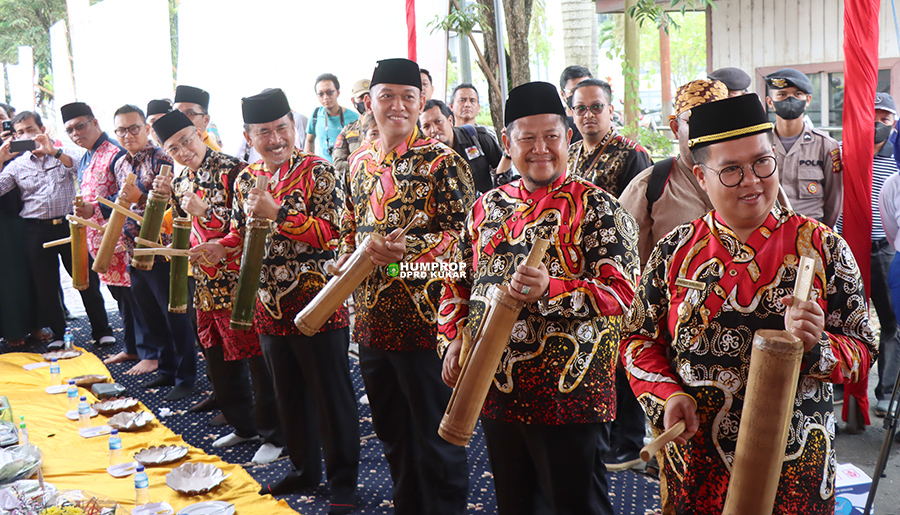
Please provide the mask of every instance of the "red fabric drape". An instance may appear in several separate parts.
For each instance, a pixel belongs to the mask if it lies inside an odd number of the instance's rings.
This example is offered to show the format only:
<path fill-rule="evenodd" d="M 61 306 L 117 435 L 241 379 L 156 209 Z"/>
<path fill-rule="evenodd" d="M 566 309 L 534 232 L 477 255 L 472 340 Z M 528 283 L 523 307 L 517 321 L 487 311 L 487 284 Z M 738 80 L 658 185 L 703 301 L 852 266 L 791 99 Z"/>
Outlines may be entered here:
<path fill-rule="evenodd" d="M 874 151 L 874 98 L 876 91 L 878 66 L 879 0 L 844 0 L 844 80 L 845 84 L 843 114 L 843 148 L 842 152 L 844 195 L 843 204 L 843 232 L 860 268 L 867 295 L 870 291 L 870 269 L 872 212 L 871 208 L 872 174 Z M 844 391 L 857 399 L 867 424 L 869 424 L 867 386 L 867 381 L 847 386 Z M 843 417 L 847 421 L 848 402 L 844 402 Z"/>
<path fill-rule="evenodd" d="M 406 14 L 407 32 L 408 60 L 417 61 L 416 39 L 417 41 L 416 29 L 415 0 L 406 0 Z"/>

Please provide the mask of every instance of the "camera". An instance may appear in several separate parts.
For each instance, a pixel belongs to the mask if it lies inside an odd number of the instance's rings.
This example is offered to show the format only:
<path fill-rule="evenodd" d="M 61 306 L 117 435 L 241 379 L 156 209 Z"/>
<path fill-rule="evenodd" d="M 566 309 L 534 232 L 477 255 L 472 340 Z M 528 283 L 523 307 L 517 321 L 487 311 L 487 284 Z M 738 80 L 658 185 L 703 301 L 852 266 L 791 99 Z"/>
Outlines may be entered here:
<path fill-rule="evenodd" d="M 12 121 L 8 120 L 2 122 L 2 132 L 12 132 L 13 130 L 13 125 Z"/>

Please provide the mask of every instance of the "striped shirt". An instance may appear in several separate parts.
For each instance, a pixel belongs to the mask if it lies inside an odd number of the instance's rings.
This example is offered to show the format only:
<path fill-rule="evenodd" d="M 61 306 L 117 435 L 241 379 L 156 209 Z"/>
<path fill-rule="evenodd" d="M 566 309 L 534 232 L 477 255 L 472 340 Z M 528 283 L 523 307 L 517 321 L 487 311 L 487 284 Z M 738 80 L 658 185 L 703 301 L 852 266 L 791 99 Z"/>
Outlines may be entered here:
<path fill-rule="evenodd" d="M 73 166 L 67 167 L 59 160 L 50 155 L 37 156 L 29 151 L 19 158 L 9 162 L 0 175 L 0 195 L 7 193 L 17 185 L 20 189 L 24 206 L 18 216 L 27 219 L 56 219 L 72 213 L 75 194 L 75 180 L 81 153 L 79 149 L 63 148 L 62 151 L 73 159 Z"/>
<path fill-rule="evenodd" d="M 898 167 L 893 155 L 893 146 L 890 141 L 886 141 L 880 151 L 874 155 L 872 175 L 872 193 L 871 198 L 872 218 L 871 241 L 879 241 L 888 237 L 885 232 L 882 222 L 882 216 L 879 206 L 879 200 L 885 181 L 891 176 L 898 172 Z M 842 214 L 835 227 L 836 232 L 843 235 Z"/>

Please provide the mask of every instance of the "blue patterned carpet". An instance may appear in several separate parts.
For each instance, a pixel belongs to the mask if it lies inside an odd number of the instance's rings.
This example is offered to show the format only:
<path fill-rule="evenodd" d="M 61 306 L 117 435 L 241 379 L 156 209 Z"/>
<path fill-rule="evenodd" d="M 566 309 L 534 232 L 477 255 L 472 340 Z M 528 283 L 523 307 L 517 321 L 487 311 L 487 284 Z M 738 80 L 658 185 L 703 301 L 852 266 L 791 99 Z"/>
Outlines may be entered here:
<path fill-rule="evenodd" d="M 205 397 L 212 390 L 205 376 L 205 362 L 199 354 L 198 367 L 198 381 L 194 395 L 179 401 L 169 402 L 162 399 L 168 388 L 143 390 L 136 385 L 149 376 L 129 376 L 124 374 L 134 363 L 113 364 L 108 367 L 114 380 L 128 389 L 128 395 L 138 398 L 157 415 L 162 407 L 167 407 L 177 414 L 159 419 L 174 432 L 179 434 L 190 444 L 231 463 L 242 464 L 259 483 L 267 483 L 279 480 L 289 470 L 289 462 L 285 454 L 275 463 L 255 467 L 249 463 L 258 446 L 256 443 L 247 443 L 224 449 L 212 449 L 212 441 L 231 432 L 231 427 L 209 427 L 206 422 L 217 412 L 189 413 L 186 409 Z M 380 441 L 375 438 L 368 404 L 359 404 L 360 432 L 363 438 L 359 478 L 359 505 L 356 514 L 393 514 L 390 476 Z M 650 515 L 659 512 L 659 483 L 651 478 L 631 471 L 608 474 L 611 499 L 618 515 Z M 497 513 L 493 485 L 485 442 L 479 426 L 468 448 L 470 474 L 469 513 Z M 76 345 L 96 353 L 102 359 L 121 350 L 121 322 L 116 312 L 110 312 L 110 322 L 120 343 L 104 348 L 96 347 L 90 340 L 90 332 L 86 316 L 70 322 L 76 338 Z M 324 484 L 300 494 L 285 497 L 292 508 L 303 514 L 326 514 L 328 510 L 328 493 Z M 351 355 L 351 371 L 358 400 L 366 394 L 356 358 Z M 24 347 L 11 348 L 4 344 L 0 345 L 0 352 L 43 352 L 44 345 L 31 342 Z"/>

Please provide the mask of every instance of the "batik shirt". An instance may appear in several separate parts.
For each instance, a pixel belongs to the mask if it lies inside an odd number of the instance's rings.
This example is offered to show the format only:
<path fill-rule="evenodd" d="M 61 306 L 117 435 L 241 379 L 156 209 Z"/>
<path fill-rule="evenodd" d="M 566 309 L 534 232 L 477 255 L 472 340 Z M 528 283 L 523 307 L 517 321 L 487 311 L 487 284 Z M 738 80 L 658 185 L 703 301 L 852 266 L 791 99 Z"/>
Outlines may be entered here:
<path fill-rule="evenodd" d="M 446 260 L 464 224 L 466 214 L 474 200 L 474 187 L 467 164 L 450 148 L 424 135 L 415 127 L 409 138 L 385 155 L 381 150 L 381 142 L 363 146 L 352 155 L 346 181 L 346 201 L 341 222 L 341 253 L 353 252 L 366 236 L 372 233 L 387 235 L 397 228 L 405 227 L 418 213 L 425 216 L 405 235 L 406 253 L 398 266 L 377 267 L 357 289 L 354 294 L 357 309 L 354 327 L 354 342 L 377 349 L 407 351 L 435 349 L 437 309 L 441 293 L 441 279 L 439 274 L 428 274 L 423 278 L 401 278 L 395 271 L 412 265 L 433 263 Z"/>
<path fill-rule="evenodd" d="M 595 148 L 589 152 L 583 149 L 584 140 L 572 144 L 568 150 L 567 170 L 571 174 L 575 174 L 604 189 L 616 197 L 620 196 L 630 181 L 651 164 L 646 150 L 638 144 L 619 134 L 612 128 Z"/>
<path fill-rule="evenodd" d="M 208 148 L 204 160 L 196 172 L 186 168 L 173 180 L 174 206 L 180 217 L 188 215 L 180 207 L 181 201 L 186 192 L 193 191 L 210 206 L 203 217 L 192 217 L 191 246 L 227 236 L 230 232 L 234 185 L 239 173 L 247 166 L 243 161 Z M 232 306 L 232 297 L 237 284 L 240 268 L 241 248 L 229 249 L 224 262 L 211 265 L 201 259 L 191 265 L 196 284 L 194 295 L 194 306 L 201 311 L 230 310 Z"/>
<path fill-rule="evenodd" d="M 124 186 L 128 173 L 134 173 L 137 177 L 135 184 L 145 196 L 153 189 L 153 181 L 160 172 L 163 165 L 173 166 L 174 162 L 160 147 L 155 146 L 152 142 L 148 142 L 147 146 L 137 152 L 133 156 L 127 153 L 116 162 L 115 169 L 117 183 L 116 187 L 120 190 Z M 127 263 L 131 262 L 135 245 L 134 239 L 140 235 L 140 226 L 134 219 L 127 217 L 123 229 L 123 235 L 122 242 L 127 253 Z M 142 201 L 131 205 L 129 210 L 143 217 L 146 207 L 146 196 Z M 160 243 L 166 246 L 170 245 L 172 240 L 171 234 L 164 231 L 161 235 Z M 156 256 L 155 261 L 166 261 L 164 256 Z"/>
<path fill-rule="evenodd" d="M 271 225 L 267 238 L 254 319 L 258 334 L 282 336 L 301 334 L 293 322 L 295 316 L 310 302 L 326 283 L 325 263 L 334 258 L 333 250 L 338 244 L 339 211 L 343 198 L 330 163 L 319 157 L 295 149 L 291 158 L 273 175 L 261 160 L 243 169 L 239 174 L 235 185 L 231 225 L 231 232 L 220 241 L 230 253 L 241 253 L 248 214 L 244 202 L 260 175 L 269 177 L 268 190 L 282 207 L 277 219 Z M 348 315 L 345 307 L 341 307 L 322 327 L 322 332 L 348 326 Z"/>
<path fill-rule="evenodd" d="M 792 294 L 800 256 L 809 256 L 817 260 L 812 296 L 825 312 L 824 338 L 804 355 L 775 506 L 775 514 L 834 514 L 835 426 L 831 383 L 854 383 L 864 379 L 877 352 L 868 321 L 865 292 L 857 265 L 846 242 L 826 226 L 776 205 L 763 225 L 743 244 L 713 211 L 702 218 L 679 227 L 662 239 L 652 252 L 628 316 L 621 351 L 634 390 L 657 431 L 662 431 L 665 402 L 672 394 L 687 393 L 698 402 L 699 432 L 683 446 L 667 446 L 661 463 L 666 477 L 662 493 L 664 513 L 705 514 L 721 513 L 730 476 L 745 393 L 753 334 L 758 329 L 784 330 L 784 308 L 779 299 Z"/>
<path fill-rule="evenodd" d="M 99 203 L 98 198 L 102 197 L 115 201 L 119 191 L 115 171 L 115 163 L 128 152 L 118 146 L 103 133 L 90 151 L 86 152 L 79 164 L 81 179 L 80 189 L 84 202 L 92 204 L 94 209 L 90 220 L 104 227 L 113 210 Z M 129 287 L 131 283 L 127 269 L 130 259 L 120 239 L 112 256 L 107 274 L 99 274 L 100 280 L 106 285 Z M 95 229 L 86 227 L 87 243 L 90 254 L 95 257 L 102 241 L 103 234 Z"/>
<path fill-rule="evenodd" d="M 450 260 L 462 263 L 465 273 L 445 279 L 439 322 L 439 344 L 442 348 L 461 336 L 464 325 L 475 335 L 490 303 L 490 291 L 494 286 L 507 285 L 518 264 L 523 263 L 537 237 L 552 241 L 543 262 L 551 275 L 546 298 L 524 306 L 515 324 L 481 413 L 484 417 L 512 422 L 542 424 L 570 424 L 604 422 L 615 418 L 615 369 L 624 312 L 631 303 L 639 273 L 637 249 L 637 226 L 632 216 L 608 193 L 580 178 L 564 175 L 553 184 L 529 194 L 519 180 L 492 190 L 479 199 L 466 220 L 466 227 Z"/>

